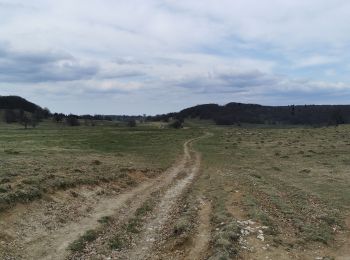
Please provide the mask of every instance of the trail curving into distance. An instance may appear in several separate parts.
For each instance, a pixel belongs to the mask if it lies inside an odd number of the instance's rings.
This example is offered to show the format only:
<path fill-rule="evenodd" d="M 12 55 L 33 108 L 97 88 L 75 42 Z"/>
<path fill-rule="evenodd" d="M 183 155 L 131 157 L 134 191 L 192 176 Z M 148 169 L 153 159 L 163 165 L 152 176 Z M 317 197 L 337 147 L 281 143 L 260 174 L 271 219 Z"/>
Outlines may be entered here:
<path fill-rule="evenodd" d="M 200 163 L 200 155 L 192 150 L 191 145 L 194 141 L 205 136 L 192 139 L 184 143 L 184 152 L 182 157 L 170 168 L 158 177 L 154 179 L 147 180 L 136 187 L 111 197 L 95 199 L 98 188 L 90 190 L 84 193 L 84 202 L 88 203 L 91 199 L 90 208 L 87 214 L 83 214 L 77 218 L 67 219 L 65 223 L 54 223 L 57 219 L 51 217 L 58 212 L 50 212 L 52 209 L 52 201 L 60 200 L 60 196 L 53 194 L 50 201 L 41 200 L 34 202 L 30 205 L 17 207 L 7 213 L 0 221 L 0 226 L 1 232 L 12 239 L 11 244 L 16 251 L 15 258 L 4 258 L 7 259 L 66 259 L 70 253 L 67 249 L 70 244 L 77 239 L 88 230 L 97 228 L 100 224 L 98 220 L 102 217 L 110 215 L 117 216 L 121 221 L 129 219 L 134 213 L 137 208 L 150 197 L 153 192 L 163 190 L 164 194 L 159 203 L 155 208 L 154 215 L 145 226 L 145 230 L 138 240 L 136 245 L 127 252 L 126 259 L 146 259 L 152 255 L 152 248 L 158 232 L 162 229 L 168 218 L 170 210 L 176 205 L 177 200 L 199 171 Z M 48 229 L 43 227 L 44 221 L 51 221 L 54 228 Z M 185 174 L 184 178 L 176 178 L 181 174 Z M 69 207 L 74 210 L 74 204 Z M 51 216 L 50 220 L 47 216 Z"/>

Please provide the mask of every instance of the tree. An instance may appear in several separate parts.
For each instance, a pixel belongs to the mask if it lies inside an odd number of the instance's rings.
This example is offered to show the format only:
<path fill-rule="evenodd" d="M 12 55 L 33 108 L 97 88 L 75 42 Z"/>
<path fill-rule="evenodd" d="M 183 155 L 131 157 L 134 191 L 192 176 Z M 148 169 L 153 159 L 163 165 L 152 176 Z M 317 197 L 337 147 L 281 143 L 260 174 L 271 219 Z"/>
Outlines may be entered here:
<path fill-rule="evenodd" d="M 22 124 L 25 128 L 26 129 L 27 129 L 29 122 L 30 124 L 30 119 L 27 114 L 23 113 L 20 117 L 20 124 Z"/>
<path fill-rule="evenodd" d="M 294 116 L 295 116 L 295 105 L 292 105 L 291 108 L 291 115 Z"/>
<path fill-rule="evenodd" d="M 177 119 L 178 120 L 176 120 L 169 124 L 170 127 L 177 129 L 183 128 L 183 123 L 182 121 Z"/>
<path fill-rule="evenodd" d="M 14 123 L 18 121 L 18 117 L 17 113 L 13 110 L 9 109 L 6 109 L 4 113 L 4 121 L 9 124 L 12 123 Z"/>
<path fill-rule="evenodd" d="M 49 109 L 45 107 L 42 112 L 42 114 L 43 118 L 48 118 L 52 115 Z"/>
<path fill-rule="evenodd" d="M 59 113 L 54 113 L 52 118 L 55 123 L 58 123 L 62 122 L 65 117 L 65 115 L 61 113 L 57 114 Z"/>
<path fill-rule="evenodd" d="M 29 122 L 30 124 L 30 119 L 29 117 L 25 111 L 21 109 L 19 113 L 19 123 L 25 127 L 25 129 L 27 129 Z"/>
<path fill-rule="evenodd" d="M 71 114 L 69 114 L 66 118 L 66 124 L 69 126 L 79 126 L 80 124 L 79 119 L 78 121 L 78 116 Z"/>
<path fill-rule="evenodd" d="M 45 114 L 42 113 L 44 112 L 40 110 L 36 110 L 32 115 L 31 118 L 31 122 L 33 127 L 34 127 L 45 118 Z"/>
<path fill-rule="evenodd" d="M 30 120 L 30 121 L 32 128 L 36 128 L 36 127 L 39 123 L 41 120 L 41 118 L 39 118 L 34 114 L 33 114 Z"/>

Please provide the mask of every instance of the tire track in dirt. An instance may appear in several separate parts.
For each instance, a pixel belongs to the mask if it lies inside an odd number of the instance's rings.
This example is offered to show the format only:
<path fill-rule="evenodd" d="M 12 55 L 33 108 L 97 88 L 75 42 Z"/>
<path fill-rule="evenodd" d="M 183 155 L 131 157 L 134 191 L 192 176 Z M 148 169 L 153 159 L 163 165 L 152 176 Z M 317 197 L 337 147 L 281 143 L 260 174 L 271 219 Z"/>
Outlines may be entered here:
<path fill-rule="evenodd" d="M 200 201 L 201 207 L 198 213 L 198 220 L 199 224 L 197 228 L 197 233 L 196 233 L 194 238 L 193 239 L 194 243 L 190 251 L 186 257 L 185 256 L 185 260 L 198 260 L 205 259 L 205 253 L 207 252 L 209 245 L 211 237 L 211 232 L 210 219 L 211 215 L 212 207 L 210 202 L 206 200 L 202 200 Z"/>
<path fill-rule="evenodd" d="M 79 223 L 74 222 L 57 231 L 53 234 L 49 234 L 48 236 L 44 236 L 27 244 L 26 250 L 23 251 L 27 259 L 62 259 L 66 258 L 69 252 L 67 250 L 68 246 L 88 230 L 96 228 L 99 224 L 98 220 L 105 216 L 109 216 L 115 214 L 118 209 L 119 209 L 138 194 L 140 193 L 144 193 L 152 186 L 153 182 L 146 182 L 134 189 L 119 195 L 115 198 L 108 199 L 100 202 L 94 209 L 89 217 L 82 219 Z"/>
<path fill-rule="evenodd" d="M 192 183 L 193 180 L 199 171 L 200 165 L 200 158 L 199 154 L 193 151 L 190 151 L 190 144 L 196 139 L 193 139 L 185 144 L 185 155 L 187 159 L 186 166 L 184 170 L 186 173 L 185 177 L 174 182 L 175 183 L 166 190 L 159 203 L 156 207 L 153 213 L 153 217 L 145 224 L 145 227 L 143 232 L 133 248 L 124 256 L 120 259 L 135 259 L 133 260 L 150 259 L 152 256 L 152 250 L 157 239 L 159 234 L 160 234 L 171 214 L 172 209 L 177 206 L 176 205 L 179 199 L 187 186 Z"/>
<path fill-rule="evenodd" d="M 29 205 L 24 208 L 13 209 L 6 217 L 1 219 L 0 225 L 2 233 L 8 234 L 13 238 L 19 252 L 15 259 L 65 259 L 69 254 L 67 247 L 84 233 L 88 230 L 96 228 L 100 225 L 98 221 L 101 217 L 112 215 L 121 214 L 120 218 L 127 219 L 133 212 L 129 204 L 138 205 L 142 204 L 152 192 L 160 190 L 165 187 L 169 186 L 180 173 L 186 170 L 191 160 L 191 155 L 189 145 L 195 138 L 184 143 L 184 153 L 181 159 L 165 172 L 155 179 L 146 181 L 135 188 L 110 198 L 101 199 L 89 213 L 89 215 L 68 223 L 53 230 L 46 230 L 41 227 L 35 228 L 36 232 L 30 232 L 34 225 L 41 226 L 40 217 L 44 218 L 47 213 L 42 207 L 38 209 L 39 213 L 32 210 Z M 166 194 L 165 198 L 169 201 L 173 201 L 181 192 L 186 185 L 192 181 L 194 174 L 197 170 L 191 169 L 192 174 L 179 181 L 175 188 L 171 188 Z M 169 207 L 164 201 L 160 207 L 164 209 L 159 212 L 160 216 L 165 217 Z M 27 237 L 24 240 L 19 234 L 25 232 Z M 27 231 L 22 229 L 28 227 Z M 197 163 L 194 167 L 198 167 Z M 92 192 L 93 196 L 96 194 Z"/>
<path fill-rule="evenodd" d="M 68 255 L 67 247 L 88 230 L 93 229 L 99 226 L 98 220 L 105 216 L 108 216 L 120 213 L 119 210 L 122 211 L 125 204 L 140 194 L 147 194 L 155 184 L 161 182 L 160 177 L 158 179 L 144 182 L 135 188 L 110 198 L 104 198 L 94 204 L 94 208 L 90 211 L 88 215 L 59 227 L 52 229 L 45 229 L 42 225 L 47 219 L 43 220 L 45 215 L 49 214 L 48 208 L 43 207 L 33 211 L 30 207 L 14 209 L 11 213 L 7 214 L 6 218 L 2 218 L 0 222 L 1 231 L 15 238 L 19 255 L 15 259 L 65 259 Z M 42 206 L 39 201 L 33 203 L 38 203 L 35 207 Z M 95 192 L 91 192 L 90 196 L 95 196 Z"/>

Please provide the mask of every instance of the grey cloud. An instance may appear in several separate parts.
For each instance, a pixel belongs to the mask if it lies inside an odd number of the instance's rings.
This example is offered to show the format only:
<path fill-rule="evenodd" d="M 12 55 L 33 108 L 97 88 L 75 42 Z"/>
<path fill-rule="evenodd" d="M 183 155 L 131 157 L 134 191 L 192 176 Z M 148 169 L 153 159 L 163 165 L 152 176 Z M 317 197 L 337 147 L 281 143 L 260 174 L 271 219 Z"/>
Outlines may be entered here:
<path fill-rule="evenodd" d="M 123 65 L 136 65 L 145 64 L 145 62 L 139 60 L 134 58 L 135 57 L 118 57 L 113 60 L 116 64 Z"/>
<path fill-rule="evenodd" d="M 109 96 L 128 93 L 127 91 L 119 89 L 114 88 L 108 89 L 95 88 L 82 83 L 70 83 L 72 84 L 64 85 L 56 85 L 52 86 L 48 89 L 49 88 L 38 88 L 36 89 L 36 93 L 37 95 L 41 95 L 44 93 L 56 97 L 60 96 L 61 97 L 71 97 L 90 98 L 98 96 L 111 97 Z"/>
<path fill-rule="evenodd" d="M 136 57 L 119 57 L 115 59 L 112 61 L 119 65 L 160 65 L 158 64 L 165 65 L 175 65 L 179 66 L 190 63 L 188 60 L 176 58 L 162 57 L 151 57 L 147 59 L 144 58 L 143 60 L 135 58 Z"/>
<path fill-rule="evenodd" d="M 252 72 L 210 73 L 207 75 L 198 75 L 194 77 L 187 77 L 180 80 L 170 82 L 169 84 L 173 86 L 177 86 L 185 89 L 195 94 L 208 94 L 206 95 L 216 94 L 243 93 L 253 95 L 263 95 L 267 96 L 274 95 L 284 95 L 288 98 L 287 92 L 291 95 L 309 95 L 313 94 L 317 95 L 322 94 L 329 94 L 348 91 L 350 91 L 350 84 L 340 82 L 336 83 L 332 82 L 295 79 L 282 76 L 273 75 L 256 71 L 250 71 Z"/>
<path fill-rule="evenodd" d="M 276 84 L 276 78 L 262 73 L 258 71 L 250 71 L 252 72 L 240 73 L 222 74 L 218 75 L 218 78 L 222 81 L 223 81 L 225 86 L 236 88 L 258 87 L 259 86 L 267 86 Z"/>
<path fill-rule="evenodd" d="M 45 52 L 33 52 L 15 51 L 5 46 L 0 46 L 0 80 L 3 82 L 9 82 L 13 83 L 18 82 L 32 83 L 58 81 L 71 81 L 91 78 L 99 72 L 99 67 L 94 65 L 84 64 L 83 62 L 76 59 L 69 54 L 58 52 L 49 51 Z"/>
<path fill-rule="evenodd" d="M 135 70 L 115 70 L 117 71 L 107 72 L 101 72 L 98 77 L 98 78 L 103 79 L 116 79 L 129 78 L 127 79 L 134 78 L 143 77 L 147 77 L 147 74 L 141 71 Z"/>
<path fill-rule="evenodd" d="M 245 91 L 254 88 L 270 86 L 275 86 L 280 83 L 277 78 L 273 76 L 268 75 L 258 71 L 251 71 L 251 72 L 211 73 L 205 76 L 199 76 L 191 78 L 185 78 L 179 82 L 175 82 L 175 85 L 189 89 L 191 89 L 198 93 L 215 93 L 219 91 L 222 93 L 233 93 Z"/>

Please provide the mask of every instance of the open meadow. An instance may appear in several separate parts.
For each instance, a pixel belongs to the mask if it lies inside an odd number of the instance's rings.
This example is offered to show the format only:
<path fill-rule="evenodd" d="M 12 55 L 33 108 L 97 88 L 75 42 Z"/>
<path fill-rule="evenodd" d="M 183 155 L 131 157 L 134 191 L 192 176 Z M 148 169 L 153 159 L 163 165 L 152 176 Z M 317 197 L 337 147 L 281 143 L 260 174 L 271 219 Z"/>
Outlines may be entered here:
<path fill-rule="evenodd" d="M 350 33 L 350 1 L 344 0 L 177 0 L 96 0 L 92 1 L 0 0 L 0 260 L 350 260 Z"/>
<path fill-rule="evenodd" d="M 39 198 L 45 193 L 61 189 L 65 189 L 80 185 L 93 185 L 101 182 L 118 181 L 123 177 L 125 182 L 133 182 L 128 174 L 134 172 L 140 172 L 151 175 L 162 171 L 171 165 L 182 150 L 182 143 L 196 134 L 191 130 L 180 132 L 171 129 L 165 130 L 150 126 L 145 126 L 136 128 L 116 127 L 110 124 L 93 127 L 67 127 L 63 125 L 57 125 L 49 122 L 35 129 L 25 129 L 18 125 L 0 125 L 1 167 L 0 178 L 1 208 L 6 208 L 17 202 L 24 202 Z"/>
<path fill-rule="evenodd" d="M 215 128 L 211 130 L 214 135 L 196 144 L 196 149 L 202 153 L 202 189 L 211 184 L 207 192 L 213 201 L 214 217 L 220 229 L 216 231 L 218 237 L 216 245 L 219 251 L 224 248 L 230 253 L 230 236 L 225 234 L 227 222 L 238 226 L 244 237 L 237 238 L 240 254 L 248 259 L 318 259 L 341 259 L 349 257 L 349 230 L 350 184 L 349 161 L 350 144 L 349 139 L 349 126 L 313 128 L 309 127 L 284 127 L 278 128 L 249 126 L 230 128 Z"/>
<path fill-rule="evenodd" d="M 218 127 L 209 122 L 187 121 L 183 129 L 171 129 L 156 123 L 144 123 L 134 127 L 109 123 L 93 126 L 70 127 L 45 121 L 36 128 L 25 130 L 17 125 L 0 125 L 0 259 L 236 259 L 347 259 L 350 255 L 349 215 L 350 203 L 350 127 L 346 125 L 337 127 L 290 127 L 245 125 L 232 127 Z"/>

